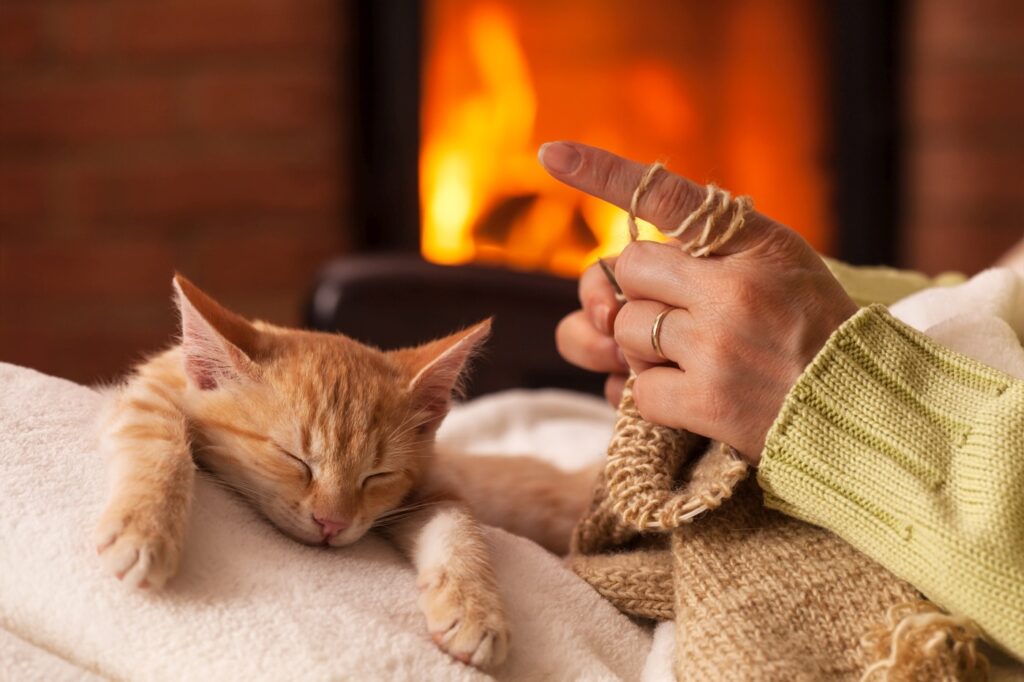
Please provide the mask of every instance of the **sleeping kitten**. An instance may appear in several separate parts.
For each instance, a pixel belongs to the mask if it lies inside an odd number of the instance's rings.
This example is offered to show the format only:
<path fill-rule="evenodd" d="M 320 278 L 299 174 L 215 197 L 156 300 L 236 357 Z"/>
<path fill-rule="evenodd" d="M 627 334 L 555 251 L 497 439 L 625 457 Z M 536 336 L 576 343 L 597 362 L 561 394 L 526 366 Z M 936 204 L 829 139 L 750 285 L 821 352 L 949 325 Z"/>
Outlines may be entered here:
<path fill-rule="evenodd" d="M 442 484 L 437 465 L 432 456 L 434 433 L 449 408 L 451 396 L 467 360 L 489 334 L 490 321 L 416 348 L 384 352 L 339 335 L 292 330 L 248 320 L 229 312 L 180 275 L 174 278 L 182 330 L 181 343 L 140 365 L 117 394 L 103 423 L 102 447 L 112 460 L 112 493 L 97 531 L 98 551 L 106 568 L 126 583 L 143 588 L 160 588 L 177 570 L 197 464 L 243 496 L 282 531 L 305 544 L 339 546 L 351 544 L 377 525 L 409 556 L 418 574 L 419 603 L 434 641 L 456 659 L 480 667 L 498 666 L 507 655 L 508 633 L 494 573 L 480 526 L 463 503 Z"/>

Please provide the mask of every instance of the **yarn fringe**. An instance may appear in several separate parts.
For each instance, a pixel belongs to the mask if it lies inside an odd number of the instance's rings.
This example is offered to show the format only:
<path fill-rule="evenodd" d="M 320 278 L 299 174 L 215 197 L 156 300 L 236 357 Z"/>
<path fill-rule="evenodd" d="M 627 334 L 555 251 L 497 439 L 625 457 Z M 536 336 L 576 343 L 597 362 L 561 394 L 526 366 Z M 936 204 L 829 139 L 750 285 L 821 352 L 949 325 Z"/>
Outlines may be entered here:
<path fill-rule="evenodd" d="M 922 600 L 897 604 L 889 609 L 885 624 L 880 624 L 864 635 L 861 642 L 875 661 L 862 673 L 861 682 L 900 682 L 916 680 L 950 680 L 973 682 L 988 679 L 989 661 L 976 647 L 981 632 L 970 619 L 945 613 L 932 603 Z"/>

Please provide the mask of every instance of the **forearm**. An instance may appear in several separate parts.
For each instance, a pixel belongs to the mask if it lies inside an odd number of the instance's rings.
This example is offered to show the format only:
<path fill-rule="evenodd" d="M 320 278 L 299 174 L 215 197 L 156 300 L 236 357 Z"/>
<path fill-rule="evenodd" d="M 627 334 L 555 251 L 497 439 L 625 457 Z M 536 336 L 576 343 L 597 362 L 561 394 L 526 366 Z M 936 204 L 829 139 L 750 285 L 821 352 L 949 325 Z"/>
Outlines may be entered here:
<path fill-rule="evenodd" d="M 975 619 L 993 640 L 1024 658 L 1024 502 L 1019 493 L 1024 483 L 1024 383 L 946 349 L 891 317 L 880 306 L 861 311 L 838 330 L 793 388 L 767 439 L 759 476 L 769 506 L 830 529 L 908 581 L 941 606 Z"/>

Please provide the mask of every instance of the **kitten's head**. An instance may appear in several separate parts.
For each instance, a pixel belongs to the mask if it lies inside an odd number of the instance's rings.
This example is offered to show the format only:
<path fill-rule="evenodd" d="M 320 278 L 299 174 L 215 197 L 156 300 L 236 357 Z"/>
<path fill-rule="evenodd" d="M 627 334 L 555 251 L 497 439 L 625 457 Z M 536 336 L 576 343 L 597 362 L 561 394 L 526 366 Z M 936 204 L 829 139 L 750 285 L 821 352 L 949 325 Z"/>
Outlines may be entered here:
<path fill-rule="evenodd" d="M 490 320 L 449 336 L 415 348 L 384 352 L 340 335 L 286 329 L 245 319 L 223 308 L 182 276 L 174 278 L 182 326 L 181 353 L 188 385 L 185 390 L 185 409 L 196 428 L 194 448 L 200 464 L 250 500 L 273 523 L 292 537 L 311 544 L 346 545 L 360 538 L 378 518 L 399 506 L 419 479 L 431 455 L 434 433 L 445 415 L 467 360 L 489 334 Z"/>

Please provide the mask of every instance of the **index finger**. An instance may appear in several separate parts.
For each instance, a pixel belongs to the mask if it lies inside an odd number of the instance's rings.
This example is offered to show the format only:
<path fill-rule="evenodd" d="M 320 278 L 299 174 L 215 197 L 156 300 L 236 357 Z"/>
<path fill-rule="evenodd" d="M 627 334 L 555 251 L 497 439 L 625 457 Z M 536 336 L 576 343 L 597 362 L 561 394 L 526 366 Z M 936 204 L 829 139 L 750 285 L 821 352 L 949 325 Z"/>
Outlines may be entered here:
<path fill-rule="evenodd" d="M 628 210 L 634 192 L 648 166 L 621 157 L 609 152 L 580 143 L 559 141 L 544 144 L 539 149 L 538 158 L 547 171 L 556 179 L 570 186 Z M 650 186 L 640 199 L 637 209 L 637 216 L 650 222 L 664 230 L 673 230 L 706 200 L 706 188 L 665 169 L 653 176 Z M 753 210 L 747 217 L 748 228 L 718 249 L 716 253 L 724 255 L 744 250 L 760 239 L 766 227 L 775 223 Z"/>

